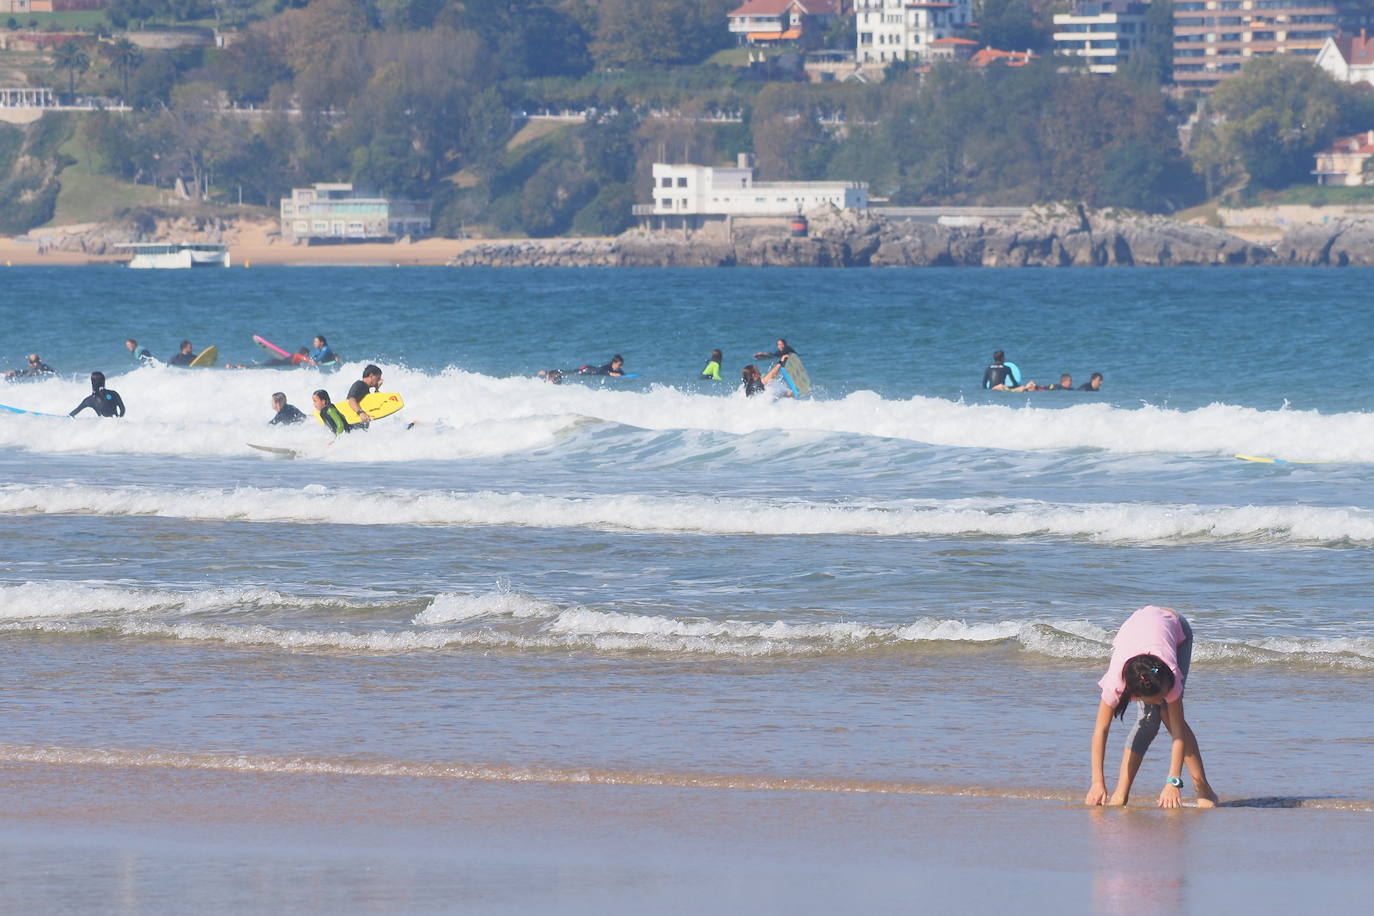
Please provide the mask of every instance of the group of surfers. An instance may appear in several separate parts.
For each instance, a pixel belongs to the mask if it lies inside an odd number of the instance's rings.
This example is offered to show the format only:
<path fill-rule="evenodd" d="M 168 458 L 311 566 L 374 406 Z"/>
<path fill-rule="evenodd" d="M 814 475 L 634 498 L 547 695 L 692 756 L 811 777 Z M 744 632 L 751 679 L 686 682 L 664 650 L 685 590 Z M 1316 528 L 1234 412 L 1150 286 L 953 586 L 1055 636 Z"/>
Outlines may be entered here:
<path fill-rule="evenodd" d="M 767 386 L 777 378 L 784 364 L 791 356 L 800 355 L 782 338 L 778 338 L 775 351 L 761 351 L 754 354 L 755 359 L 775 358 L 777 362 L 765 373 L 761 373 L 754 364 L 745 365 L 741 371 L 742 388 L 747 396 L 753 396 L 766 390 Z M 625 377 L 623 356 L 615 354 L 609 362 L 601 366 L 584 365 L 575 370 L 548 369 L 540 370 L 536 376 L 551 384 L 561 384 L 568 375 Z M 721 371 L 723 356 L 721 349 L 713 349 L 699 376 L 702 380 L 724 381 Z"/>
<path fill-rule="evenodd" d="M 312 347 L 302 346 L 295 353 L 285 357 L 274 357 L 263 362 L 251 365 L 226 364 L 226 368 L 279 368 L 319 366 L 340 363 L 340 359 L 334 352 L 323 335 L 315 335 Z M 190 339 L 184 339 L 179 343 L 178 352 L 165 361 L 169 366 L 190 367 L 198 355 Z M 131 337 L 125 340 L 126 350 L 140 362 L 157 362 L 149 349 L 139 347 L 137 340 Z"/>
<path fill-rule="evenodd" d="M 1099 391 L 1103 381 L 1102 372 L 1093 372 L 1089 380 L 1075 389 L 1071 374 L 1062 372 L 1058 384 L 1041 385 L 1034 381 L 1022 382 L 1018 367 L 1006 361 L 1004 351 L 996 350 L 993 355 L 993 361 L 985 370 L 982 381 L 982 387 L 987 390 L 1020 392 L 1027 391 L 1071 390 L 1088 391 Z"/>

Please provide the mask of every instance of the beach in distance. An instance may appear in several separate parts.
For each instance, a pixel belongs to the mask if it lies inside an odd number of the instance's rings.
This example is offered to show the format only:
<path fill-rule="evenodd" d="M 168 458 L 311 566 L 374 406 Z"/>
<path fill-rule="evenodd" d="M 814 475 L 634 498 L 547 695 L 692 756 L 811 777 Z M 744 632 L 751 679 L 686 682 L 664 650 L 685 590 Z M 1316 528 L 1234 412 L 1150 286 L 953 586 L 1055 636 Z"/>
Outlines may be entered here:
<path fill-rule="evenodd" d="M 1373 602 L 1374 415 L 1349 370 L 1367 362 L 1366 269 L 1013 271 L 689 269 L 285 269 L 145 271 L 18 265 L 0 270 L 0 369 L 20 368 L 34 352 L 55 372 L 1 383 L 0 428 L 0 627 L 8 678 L 0 732 L 0 909 L 13 912 L 228 913 L 982 912 L 1082 913 L 1357 911 L 1374 890 L 1364 859 L 1374 824 Z M 1181 811 L 1156 808 L 1171 761 L 1163 732 L 1146 756 L 1126 808 L 1088 808 L 1090 739 L 1115 630 L 1146 604 L 1177 609 L 1195 633 L 1185 705 L 1221 807 L 1199 811 L 1186 769 Z M 340 401 L 370 363 L 405 408 L 338 437 L 314 420 L 272 427 L 274 392 L 308 413 L 315 390 Z M 780 337 L 801 356 L 814 387 L 806 399 L 740 391 L 744 366 L 768 370 Z M 343 362 L 336 370 L 270 368 L 254 334 L 292 352 L 323 334 Z M 130 336 L 164 363 L 184 340 L 218 350 L 220 367 L 187 369 L 138 362 L 124 347 Z M 1009 393 L 981 387 L 996 349 L 1030 381 L 1073 388 Z M 128 406 L 125 417 L 66 416 L 90 391 L 95 370 Z M 620 353 L 630 378 L 576 375 Z M 1113 780 L 1128 727 L 1114 724 L 1105 756 Z M 715 349 L 723 380 L 701 377 Z"/>

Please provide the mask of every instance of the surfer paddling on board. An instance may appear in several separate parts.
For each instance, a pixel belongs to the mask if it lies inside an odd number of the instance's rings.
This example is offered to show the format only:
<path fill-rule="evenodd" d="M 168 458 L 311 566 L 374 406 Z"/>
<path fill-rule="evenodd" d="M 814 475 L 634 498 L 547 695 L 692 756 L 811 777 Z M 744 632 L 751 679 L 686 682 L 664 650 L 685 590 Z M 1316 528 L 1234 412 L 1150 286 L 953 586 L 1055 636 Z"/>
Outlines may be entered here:
<path fill-rule="evenodd" d="M 1080 386 L 1078 390 L 1083 391 L 1099 391 L 1103 380 L 1103 375 L 1099 372 L 1093 372 L 1090 377 L 1089 381 Z"/>
<path fill-rule="evenodd" d="M 137 360 L 141 363 L 155 362 L 155 359 L 147 348 L 139 349 L 137 339 L 131 338 L 126 338 L 125 345 L 129 353 Z"/>
<path fill-rule="evenodd" d="M 1199 744 L 1184 715 L 1183 695 L 1193 648 L 1193 633 L 1188 621 L 1171 609 L 1148 605 L 1134 612 L 1117 631 L 1107 672 L 1099 682 L 1101 693 L 1091 744 L 1091 783 L 1084 804 L 1123 806 L 1128 802 L 1131 786 L 1147 750 L 1163 721 L 1171 736 L 1171 755 L 1164 786 L 1158 798 L 1158 807 L 1176 808 L 1181 806 L 1182 767 L 1186 764 L 1193 781 L 1198 807 L 1214 807 L 1218 800 L 1206 777 Z M 1132 700 L 1138 702 L 1138 716 L 1127 738 L 1115 791 L 1109 797 L 1105 786 L 1104 761 L 1108 733 L 1113 718 L 1122 719 Z"/>
<path fill-rule="evenodd" d="M 8 381 L 12 381 L 29 378 L 35 378 L 45 375 L 55 374 L 54 370 L 43 361 L 37 353 L 27 354 L 27 364 L 25 368 L 5 371 L 4 378 Z"/>
<path fill-rule="evenodd" d="M 347 402 L 350 408 L 357 414 L 361 421 L 360 425 L 366 426 L 373 419 L 361 406 L 361 400 L 370 393 L 380 390 L 382 375 L 381 369 L 375 365 L 369 364 L 364 368 L 361 379 L 353 383 L 349 390 L 347 397 Z"/>
<path fill-rule="evenodd" d="M 91 372 L 90 380 L 93 393 L 85 399 L 70 412 L 69 416 L 74 417 L 84 409 L 91 408 L 99 417 L 123 417 L 126 411 L 124 403 L 118 393 L 105 387 L 105 376 L 101 371 Z"/>
<path fill-rule="evenodd" d="M 596 367 L 585 365 L 577 370 L 578 374 L 620 377 L 625 374 L 623 369 L 624 361 L 620 354 L 615 354 L 609 363 Z"/>

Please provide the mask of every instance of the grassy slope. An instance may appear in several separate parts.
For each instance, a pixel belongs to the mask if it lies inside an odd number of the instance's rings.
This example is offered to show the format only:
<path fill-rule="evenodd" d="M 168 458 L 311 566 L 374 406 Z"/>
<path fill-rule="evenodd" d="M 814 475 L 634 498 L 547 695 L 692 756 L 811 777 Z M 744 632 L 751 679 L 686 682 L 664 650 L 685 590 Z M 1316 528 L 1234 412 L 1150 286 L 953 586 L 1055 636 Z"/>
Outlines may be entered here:
<path fill-rule="evenodd" d="M 88 155 L 78 136 L 74 135 L 61 146 L 61 152 L 77 161 L 63 170 L 59 177 L 61 187 L 53 219 L 46 225 L 53 226 L 104 221 L 111 219 L 118 210 L 132 206 L 157 204 L 162 192 L 153 187 L 128 183 L 109 176 L 95 174 L 90 169 Z"/>

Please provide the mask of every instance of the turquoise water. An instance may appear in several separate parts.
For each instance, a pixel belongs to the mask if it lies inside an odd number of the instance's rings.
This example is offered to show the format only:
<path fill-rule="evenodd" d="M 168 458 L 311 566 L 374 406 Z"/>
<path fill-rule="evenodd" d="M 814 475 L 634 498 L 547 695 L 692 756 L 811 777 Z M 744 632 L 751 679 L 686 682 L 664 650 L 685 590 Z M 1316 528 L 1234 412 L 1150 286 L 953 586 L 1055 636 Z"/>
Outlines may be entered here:
<path fill-rule="evenodd" d="M 1169 604 L 1192 620 L 1199 641 L 1187 707 L 1222 798 L 1302 794 L 1374 806 L 1367 752 L 1374 719 L 1364 698 L 1374 683 L 1374 513 L 1369 486 L 1374 424 L 1367 407 L 1369 272 L 1281 270 L 554 271 L 337 268 L 173 272 L 14 267 L 0 274 L 4 366 L 36 349 L 59 376 L 0 387 L 0 404 L 63 414 L 85 396 L 89 371 L 103 370 L 130 408 L 123 421 L 0 415 L 0 620 L 17 714 L 0 720 L 0 759 L 287 770 L 307 766 L 520 778 L 532 768 L 554 781 L 596 770 L 629 780 L 664 774 L 918 784 L 1051 793 L 1087 788 L 1086 744 L 1112 631 L 1138 605 Z M 318 425 L 269 429 L 269 394 L 279 389 L 303 409 L 320 386 L 339 398 L 369 360 L 408 402 L 403 414 L 333 443 Z M 348 362 L 340 372 L 137 367 L 122 347 L 127 335 L 166 359 L 184 336 L 238 364 L 259 359 L 253 333 L 293 350 L 321 332 Z M 712 348 L 723 349 L 728 378 L 782 335 L 803 355 L 817 388 L 812 400 L 744 399 L 735 386 L 695 378 Z M 1102 392 L 988 393 L 978 383 L 996 347 L 1041 383 L 1104 373 Z M 544 384 L 534 372 L 607 361 L 616 352 L 640 378 Z M 1161 741 L 1140 780 L 1152 789 L 1167 765 Z M 1314 461 L 1276 465 L 1236 461 L 1235 453 Z M 295 461 L 252 450 L 248 442 L 295 450 Z"/>

